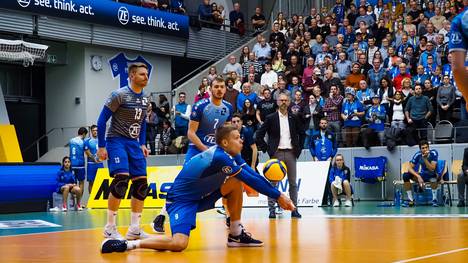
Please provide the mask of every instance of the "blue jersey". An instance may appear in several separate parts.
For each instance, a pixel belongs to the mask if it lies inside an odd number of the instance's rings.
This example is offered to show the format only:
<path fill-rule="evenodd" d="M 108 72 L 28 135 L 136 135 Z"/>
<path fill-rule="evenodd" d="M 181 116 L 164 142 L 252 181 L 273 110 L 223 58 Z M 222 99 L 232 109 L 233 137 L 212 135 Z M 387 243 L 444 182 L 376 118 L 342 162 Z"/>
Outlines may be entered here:
<path fill-rule="evenodd" d="M 347 100 L 343 103 L 342 109 L 342 113 L 348 117 L 344 120 L 344 127 L 360 127 L 361 125 L 361 119 L 356 115 L 352 117 L 351 118 L 351 114 L 360 112 L 364 112 L 364 108 L 361 102 L 359 102 L 356 98 L 352 103 Z"/>
<path fill-rule="evenodd" d="M 61 169 L 57 172 L 57 176 L 56 180 L 57 182 L 57 187 L 56 191 L 60 193 L 61 187 L 67 184 L 76 184 L 76 180 L 75 176 L 71 170 L 67 171 Z"/>
<path fill-rule="evenodd" d="M 449 41 L 449 51 L 461 51 L 466 52 L 468 43 L 468 13 L 466 9 L 464 11 L 455 17 L 452 21 L 450 34 Z"/>
<path fill-rule="evenodd" d="M 75 168 L 84 168 L 85 161 L 84 156 L 84 142 L 82 138 L 78 136 L 74 138 L 72 138 L 69 142 L 69 154 L 71 162 L 72 167 Z"/>
<path fill-rule="evenodd" d="M 245 163 L 241 158 L 236 158 L 236 160 L 227 153 L 219 146 L 214 146 L 195 156 L 188 161 L 175 179 L 167 197 L 168 201 L 197 201 L 202 199 L 220 188 L 228 176 L 233 176 L 240 172 L 241 168 Z"/>
<path fill-rule="evenodd" d="M 112 66 L 110 67 L 113 77 L 113 78 L 120 77 L 120 86 L 121 88 L 129 85 L 128 77 L 128 66 L 132 63 L 141 62 L 139 63 L 144 63 L 148 68 L 148 77 L 152 76 L 151 75 L 152 69 L 152 65 L 146 60 L 142 56 L 138 56 L 134 59 L 130 59 L 126 57 L 124 53 L 121 53 L 116 56 L 110 59 L 108 63 Z"/>
<path fill-rule="evenodd" d="M 89 150 L 93 157 L 93 158 L 88 157 L 88 163 L 94 163 L 97 155 L 98 145 L 98 139 L 96 138 L 89 138 L 85 140 L 84 145 L 84 151 Z"/>
<path fill-rule="evenodd" d="M 193 108 L 190 119 L 199 123 L 198 130 L 197 128 L 196 134 L 203 144 L 209 147 L 215 145 L 215 133 L 216 129 L 222 126 L 226 122 L 230 122 L 232 117 L 233 111 L 232 105 L 228 102 L 223 100 L 220 106 L 218 106 L 212 103 L 210 99 L 205 99 L 196 103 Z M 194 144 L 190 143 L 192 145 Z"/>
<path fill-rule="evenodd" d="M 141 131 L 142 124 L 146 117 L 147 108 L 149 103 L 149 97 L 143 91 L 139 94 L 135 93 L 129 86 L 121 88 L 113 92 L 107 100 L 105 104 L 112 112 L 112 117 L 110 127 L 107 134 L 107 138 L 114 137 L 124 137 L 132 139 L 138 139 Z"/>
<path fill-rule="evenodd" d="M 414 170 L 417 171 L 418 171 L 421 166 L 421 173 L 435 173 L 435 171 L 433 172 L 429 171 L 429 170 L 426 166 L 422 157 L 421 151 L 417 151 L 410 162 L 414 165 Z M 432 151 L 431 149 L 428 157 L 428 161 L 431 162 L 437 162 L 438 160 L 438 154 L 437 150 L 433 149 Z"/>

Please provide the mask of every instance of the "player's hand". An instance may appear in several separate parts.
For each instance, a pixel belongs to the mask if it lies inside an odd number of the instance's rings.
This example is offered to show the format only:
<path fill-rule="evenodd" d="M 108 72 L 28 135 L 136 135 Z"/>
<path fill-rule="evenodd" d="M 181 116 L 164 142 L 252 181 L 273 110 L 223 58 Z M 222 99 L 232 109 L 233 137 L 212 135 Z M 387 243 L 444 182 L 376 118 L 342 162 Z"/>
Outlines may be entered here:
<path fill-rule="evenodd" d="M 97 152 L 97 154 L 99 161 L 103 161 L 108 159 L 108 155 L 107 151 L 105 147 L 100 147 Z"/>
<path fill-rule="evenodd" d="M 280 207 L 286 210 L 292 211 L 296 209 L 296 208 L 290 198 L 286 196 L 283 192 L 277 200 L 278 203 Z"/>
<path fill-rule="evenodd" d="M 150 151 L 147 149 L 145 145 L 141 145 L 141 147 L 143 154 L 145 158 L 149 155 Z"/>
<path fill-rule="evenodd" d="M 424 187 L 424 181 L 422 177 L 421 176 L 417 176 L 418 183 L 420 187 Z"/>

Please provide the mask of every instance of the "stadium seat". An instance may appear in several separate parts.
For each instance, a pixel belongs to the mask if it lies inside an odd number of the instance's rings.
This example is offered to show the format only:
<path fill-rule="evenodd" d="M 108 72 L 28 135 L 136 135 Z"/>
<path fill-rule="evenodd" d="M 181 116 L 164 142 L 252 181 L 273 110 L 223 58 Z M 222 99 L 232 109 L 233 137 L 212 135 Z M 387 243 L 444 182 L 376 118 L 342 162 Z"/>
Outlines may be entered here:
<path fill-rule="evenodd" d="M 451 143 L 453 140 L 453 125 L 450 121 L 444 120 L 437 122 L 435 129 L 434 130 L 434 143 Z"/>

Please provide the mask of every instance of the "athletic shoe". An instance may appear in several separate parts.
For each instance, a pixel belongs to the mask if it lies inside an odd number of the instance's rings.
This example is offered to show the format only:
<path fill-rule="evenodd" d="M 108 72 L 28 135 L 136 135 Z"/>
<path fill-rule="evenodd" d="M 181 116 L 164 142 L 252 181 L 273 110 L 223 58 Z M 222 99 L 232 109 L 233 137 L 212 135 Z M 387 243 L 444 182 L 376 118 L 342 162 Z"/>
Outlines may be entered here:
<path fill-rule="evenodd" d="M 346 200 L 344 205 L 346 206 L 344 207 L 352 207 L 352 201 L 350 200 Z"/>
<path fill-rule="evenodd" d="M 165 215 L 160 214 L 155 218 L 151 224 L 151 226 L 154 232 L 157 233 L 164 234 L 165 232 L 164 225 L 165 219 Z"/>
<path fill-rule="evenodd" d="M 434 207 L 438 207 L 439 206 L 438 203 L 437 199 L 433 199 L 432 202 L 432 206 Z"/>
<path fill-rule="evenodd" d="M 340 207 L 340 202 L 337 200 L 335 200 L 333 204 L 333 207 Z"/>
<path fill-rule="evenodd" d="M 302 218 L 302 215 L 299 213 L 297 209 L 291 212 L 291 217 L 294 218 Z"/>
<path fill-rule="evenodd" d="M 116 227 L 115 225 L 111 226 L 108 226 L 106 225 L 104 230 L 103 233 L 104 238 L 111 239 L 117 239 L 122 240 L 124 239 L 122 235 L 118 232 Z"/>
<path fill-rule="evenodd" d="M 150 237 L 150 235 L 145 232 L 140 228 L 136 229 L 132 229 L 132 227 L 129 227 L 125 237 L 128 241 L 129 240 L 145 239 Z"/>
<path fill-rule="evenodd" d="M 61 208 L 62 212 L 67 212 L 67 207 L 66 206 L 62 206 L 62 210 Z"/>
<path fill-rule="evenodd" d="M 457 207 L 465 207 L 465 202 L 462 200 L 460 200 L 457 205 Z"/>
<path fill-rule="evenodd" d="M 280 215 L 283 214 L 284 210 L 280 207 L 277 207 L 276 214 Z"/>
<path fill-rule="evenodd" d="M 77 211 L 83 211 L 83 208 L 80 203 L 79 205 L 78 203 L 77 207 Z"/>
<path fill-rule="evenodd" d="M 252 238 L 251 234 L 242 230 L 241 234 L 237 236 L 234 236 L 230 234 L 229 233 L 227 245 L 229 247 L 256 247 L 263 246 L 263 242 L 259 240 Z"/>
<path fill-rule="evenodd" d="M 224 206 L 220 208 L 219 208 L 216 210 L 219 214 L 226 215 L 226 211 L 224 207 Z"/>
<path fill-rule="evenodd" d="M 62 210 L 58 207 L 52 207 L 54 208 L 50 208 L 49 211 L 52 212 L 58 212 Z"/>
<path fill-rule="evenodd" d="M 230 226 L 230 217 L 226 217 L 226 222 L 225 223 L 227 228 L 231 227 Z"/>
<path fill-rule="evenodd" d="M 101 246 L 101 253 L 124 252 L 127 250 L 127 242 L 126 240 L 112 239 L 107 239 L 105 240 L 104 240 Z"/>
<path fill-rule="evenodd" d="M 274 210 L 272 211 L 270 211 L 269 216 L 270 219 L 275 219 L 276 218 L 276 214 Z"/>
<path fill-rule="evenodd" d="M 415 205 L 414 201 L 405 201 L 404 203 L 403 201 L 402 207 L 414 207 Z"/>

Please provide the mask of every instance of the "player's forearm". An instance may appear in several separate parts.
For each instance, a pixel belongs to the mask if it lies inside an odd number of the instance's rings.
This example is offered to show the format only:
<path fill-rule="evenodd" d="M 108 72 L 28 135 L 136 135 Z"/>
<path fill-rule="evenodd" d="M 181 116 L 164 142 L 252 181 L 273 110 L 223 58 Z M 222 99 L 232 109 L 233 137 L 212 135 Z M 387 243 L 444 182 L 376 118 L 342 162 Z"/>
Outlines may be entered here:
<path fill-rule="evenodd" d="M 112 111 L 106 106 L 104 106 L 101 112 L 97 122 L 98 130 L 98 147 L 105 147 L 106 143 L 105 137 L 106 131 L 106 124 L 112 115 Z"/>
<path fill-rule="evenodd" d="M 203 151 L 207 149 L 207 146 L 203 144 L 199 137 L 197 136 L 195 132 L 194 132 L 189 129 L 188 133 L 187 134 L 188 138 L 199 150 Z"/>
<path fill-rule="evenodd" d="M 245 165 L 244 165 L 242 170 L 236 175 L 236 179 L 237 178 L 251 187 L 258 192 L 269 197 L 274 199 L 278 199 L 281 194 L 278 190 L 271 185 L 267 180 L 255 172 L 249 167 Z"/>
<path fill-rule="evenodd" d="M 257 147 L 254 143 L 251 147 L 252 149 L 252 161 L 251 166 L 253 170 L 257 161 L 257 157 L 258 153 Z"/>

